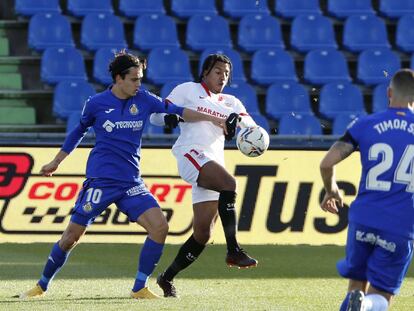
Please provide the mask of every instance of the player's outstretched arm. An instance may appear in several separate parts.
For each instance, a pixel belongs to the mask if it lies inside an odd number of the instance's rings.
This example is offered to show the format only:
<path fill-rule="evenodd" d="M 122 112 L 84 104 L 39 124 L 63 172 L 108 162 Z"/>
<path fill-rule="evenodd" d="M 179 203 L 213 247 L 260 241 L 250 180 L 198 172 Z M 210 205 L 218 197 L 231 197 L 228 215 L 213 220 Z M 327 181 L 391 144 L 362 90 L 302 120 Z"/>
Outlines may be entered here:
<path fill-rule="evenodd" d="M 217 126 L 222 128 L 224 132 L 225 135 L 227 135 L 226 119 L 224 119 L 213 116 L 195 111 L 191 109 L 186 108 L 185 107 L 183 111 L 182 118 L 186 121 L 184 122 L 189 122 L 208 121 L 213 123 Z"/>
<path fill-rule="evenodd" d="M 69 154 L 62 150 L 60 150 L 53 160 L 49 163 L 47 164 L 42 167 L 40 173 L 44 176 L 51 176 L 54 171 L 56 171 L 56 170 L 61 162 L 67 157 L 67 155 Z"/>
<path fill-rule="evenodd" d="M 343 205 L 343 199 L 336 182 L 335 171 L 335 165 L 340 162 L 344 159 L 348 157 L 354 150 L 354 146 L 352 144 L 341 141 L 337 141 L 330 149 L 323 159 L 320 164 L 320 171 L 321 175 L 324 185 L 325 191 L 325 195 L 320 205 L 322 210 L 331 212 L 332 213 L 338 213 L 337 202 L 341 208 Z"/>

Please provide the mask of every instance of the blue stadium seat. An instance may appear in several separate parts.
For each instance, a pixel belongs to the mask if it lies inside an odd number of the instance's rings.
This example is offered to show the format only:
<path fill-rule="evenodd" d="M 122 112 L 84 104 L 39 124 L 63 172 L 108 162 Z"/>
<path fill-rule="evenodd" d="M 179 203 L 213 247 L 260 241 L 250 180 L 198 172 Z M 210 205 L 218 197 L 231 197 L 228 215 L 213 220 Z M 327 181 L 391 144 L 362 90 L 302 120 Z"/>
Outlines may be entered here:
<path fill-rule="evenodd" d="M 287 51 L 280 49 L 265 49 L 263 50 L 259 50 L 255 52 L 252 58 L 251 67 L 251 79 L 257 83 L 266 86 L 271 84 L 275 82 L 288 80 L 292 81 L 297 81 L 297 77 L 295 69 L 295 65 L 293 59 Z"/>
<path fill-rule="evenodd" d="M 311 51 L 305 56 L 304 67 L 304 79 L 311 84 L 320 85 L 332 82 L 346 82 L 351 81 L 349 73 L 347 61 L 342 53 L 336 50 L 328 50 L 325 49 L 321 50 L 315 50 Z"/>
<path fill-rule="evenodd" d="M 382 83 L 389 81 L 391 76 L 398 70 L 401 68 L 401 64 L 399 56 L 389 49 L 369 49 L 364 51 L 360 54 L 358 58 L 357 71 L 357 77 L 360 81 L 366 85 L 372 85 Z"/>
<path fill-rule="evenodd" d="M 334 118 L 332 126 L 332 135 L 343 135 L 348 127 L 352 121 L 356 119 L 360 115 L 356 114 L 349 114 L 346 113 L 342 114 L 337 114 Z"/>
<path fill-rule="evenodd" d="M 216 3 L 215 5 L 215 0 L 171 0 L 171 10 L 174 15 L 180 18 L 185 18 L 183 19 L 189 18 L 193 15 L 198 14 L 217 14 Z"/>
<path fill-rule="evenodd" d="M 193 79 L 190 68 L 190 64 L 188 56 L 185 52 L 178 48 L 156 48 L 151 50 L 148 56 L 147 63 L 147 78 L 150 82 L 158 85 L 173 81 L 192 81 Z"/>
<path fill-rule="evenodd" d="M 229 57 L 232 63 L 232 80 L 233 82 L 242 81 L 246 81 L 246 77 L 244 71 L 243 62 L 241 57 L 239 53 L 235 50 L 231 48 L 226 48 L 216 49 L 212 48 L 214 49 L 208 49 L 204 50 L 199 59 L 199 73 L 201 73 L 202 65 L 204 61 L 209 54 L 223 54 Z"/>
<path fill-rule="evenodd" d="M 53 107 L 53 115 L 60 119 L 66 120 L 72 112 L 80 112 L 82 109 L 86 100 L 91 96 L 95 95 L 96 93 L 95 89 L 88 82 L 84 81 L 70 81 L 69 80 L 58 83 L 54 90 Z"/>
<path fill-rule="evenodd" d="M 61 9 L 59 4 L 59 0 L 39 0 L 35 1 L 31 0 L 15 0 L 15 4 L 14 8 L 17 15 L 20 15 L 25 17 L 29 17 L 38 13 L 61 13 Z"/>
<path fill-rule="evenodd" d="M 282 37 L 280 25 L 275 17 L 265 14 L 250 14 L 243 17 L 239 22 L 238 35 L 238 45 L 244 50 L 248 52 L 253 52 L 259 49 L 266 48 L 284 48 L 284 43 Z"/>
<path fill-rule="evenodd" d="M 372 14 L 368 14 L 366 15 L 353 15 L 346 19 L 344 26 L 343 37 L 343 44 L 345 48 L 353 52 L 359 52 L 368 48 L 389 48 L 390 44 L 388 40 L 387 32 L 385 24 L 382 19 Z"/>
<path fill-rule="evenodd" d="M 126 48 L 127 44 L 125 40 L 125 36 L 123 24 L 118 17 L 112 14 L 94 13 L 90 13 L 84 17 L 81 28 L 81 42 L 84 47 L 90 51 L 95 51 L 102 47 L 107 47 L 122 46 Z"/>
<path fill-rule="evenodd" d="M 405 52 L 411 53 L 414 52 L 414 30 L 413 26 L 414 20 L 414 14 L 410 14 L 412 15 L 405 15 L 400 18 L 397 25 L 396 38 L 396 44 L 399 49 Z"/>
<path fill-rule="evenodd" d="M 300 52 L 307 52 L 314 49 L 327 48 L 337 48 L 333 26 L 331 22 L 328 18 L 318 14 L 310 14 L 308 15 L 299 15 L 293 20 L 291 28 L 290 38 L 291 46 Z"/>
<path fill-rule="evenodd" d="M 79 125 L 81 116 L 81 111 L 75 111 L 71 113 L 67 119 L 66 128 L 66 134 L 70 133 L 73 129 Z M 87 133 L 87 135 L 92 134 L 94 134 L 94 131 L 92 127 L 90 127 Z"/>
<path fill-rule="evenodd" d="M 67 119 L 66 128 L 66 134 L 70 133 L 72 130 L 78 126 L 80 122 L 81 112 L 79 111 L 74 111 L 76 112 L 72 112 Z"/>
<path fill-rule="evenodd" d="M 78 81 L 80 80 L 84 81 L 87 80 L 84 59 L 80 51 L 72 47 L 56 48 L 58 47 L 52 47 L 46 49 L 42 55 L 41 62 L 41 80 L 49 84 L 53 85 L 61 81 L 68 80 Z"/>
<path fill-rule="evenodd" d="M 59 47 L 74 46 L 71 28 L 69 21 L 63 16 L 57 13 L 39 13 L 32 16 L 29 23 L 28 34 L 28 41 L 29 47 L 39 52 L 40 52 L 49 47 L 54 47 L 61 46 Z"/>
<path fill-rule="evenodd" d="M 279 135 L 322 135 L 322 131 L 320 123 L 318 119 L 314 115 L 308 114 L 303 115 L 299 114 L 286 114 L 281 117 L 279 123 L 277 133 Z"/>
<path fill-rule="evenodd" d="M 176 81 L 171 81 L 173 82 L 168 82 L 162 85 L 164 86 L 161 87 L 160 96 L 162 98 L 166 98 L 176 86 L 180 84 L 182 82 Z"/>
<path fill-rule="evenodd" d="M 258 125 L 267 131 L 269 135 L 271 134 L 270 130 L 271 130 L 267 119 L 266 117 L 259 113 L 249 113 L 249 114 L 253 119 L 256 123 Z"/>
<path fill-rule="evenodd" d="M 141 15 L 146 14 L 165 14 L 166 12 L 164 6 L 163 0 L 139 0 L 141 1 L 133 0 L 120 0 L 118 9 L 119 9 L 120 14 L 128 18 L 135 18 Z"/>
<path fill-rule="evenodd" d="M 380 0 L 379 12 L 389 18 L 398 18 L 404 15 L 409 14 L 414 14 L 414 0 Z"/>
<path fill-rule="evenodd" d="M 308 91 L 300 84 L 296 82 L 286 81 L 284 82 L 274 83 L 268 88 L 266 96 L 266 115 L 270 118 L 276 120 L 285 114 L 297 113 L 300 114 L 313 114 L 310 103 Z"/>
<path fill-rule="evenodd" d="M 340 19 L 344 19 L 352 15 L 359 14 L 373 14 L 375 13 L 372 6 L 372 0 L 329 0 L 327 10 L 329 14 Z"/>
<path fill-rule="evenodd" d="M 86 0 L 88 1 L 82 0 L 67 0 L 67 11 L 72 15 L 78 17 L 83 17 L 91 13 L 96 13 L 113 14 L 114 12 L 112 6 L 112 0 Z"/>
<path fill-rule="evenodd" d="M 246 82 L 240 81 L 238 82 L 234 82 L 224 88 L 223 93 L 229 94 L 234 96 L 238 98 L 242 102 L 246 109 L 248 113 L 260 113 L 259 106 L 255 89 L 249 84 Z"/>
<path fill-rule="evenodd" d="M 383 84 L 378 84 L 374 89 L 372 95 L 372 111 L 373 113 L 386 110 L 387 109 L 389 104 L 389 100 L 387 94 L 387 89 L 389 85 L 389 83 L 381 83 Z"/>
<path fill-rule="evenodd" d="M 93 76 L 94 80 L 103 85 L 106 86 L 110 85 L 113 81 L 108 69 L 109 68 L 109 64 L 114 58 L 116 53 L 122 49 L 122 47 L 112 48 L 105 47 L 97 50 L 93 59 Z"/>
<path fill-rule="evenodd" d="M 285 18 L 293 18 L 298 15 L 303 14 L 320 14 L 321 12 L 320 7 L 319 0 L 276 0 L 274 5 L 274 9 L 276 14 Z"/>
<path fill-rule="evenodd" d="M 223 10 L 224 14 L 234 19 L 239 19 L 248 14 L 270 14 L 269 7 L 268 9 L 267 1 L 247 0 L 239 1 L 241 0 L 223 0 Z"/>
<path fill-rule="evenodd" d="M 320 114 L 328 119 L 332 119 L 338 114 L 366 114 L 364 106 L 363 96 L 361 91 L 359 87 L 353 84 L 349 83 L 330 83 L 323 86 L 320 92 L 319 103 L 319 110 Z"/>
<path fill-rule="evenodd" d="M 205 49 L 210 48 L 217 48 L 232 47 L 229 25 L 227 21 L 224 17 L 217 15 L 202 15 L 196 14 L 190 18 L 187 25 L 186 38 L 186 43 L 189 48 L 194 51 L 200 52 Z"/>
<path fill-rule="evenodd" d="M 144 51 L 147 51 L 153 48 L 160 47 L 179 47 L 178 37 L 177 33 L 176 24 L 172 18 L 163 14 L 144 14 L 137 18 L 135 23 L 134 30 L 133 41 L 134 47 Z"/>

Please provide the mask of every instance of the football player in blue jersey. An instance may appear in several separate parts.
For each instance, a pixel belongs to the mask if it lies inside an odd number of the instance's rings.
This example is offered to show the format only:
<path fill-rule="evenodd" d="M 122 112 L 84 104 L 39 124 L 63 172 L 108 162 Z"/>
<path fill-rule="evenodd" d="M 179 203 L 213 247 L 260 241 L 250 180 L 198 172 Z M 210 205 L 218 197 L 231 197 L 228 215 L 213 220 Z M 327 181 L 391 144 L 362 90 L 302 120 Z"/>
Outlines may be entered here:
<path fill-rule="evenodd" d="M 90 98 L 85 104 L 79 125 L 68 134 L 61 149 L 52 161 L 41 168 L 41 175 L 51 176 L 68 154 L 76 148 L 89 128 L 93 126 L 96 136 L 96 143 L 89 156 L 86 171 L 86 179 L 74 207 L 70 222 L 59 240 L 53 247 L 40 278 L 35 287 L 20 295 L 21 299 L 39 296 L 46 292 L 51 281 L 65 263 L 71 251 L 85 232 L 88 226 L 113 202 L 133 222 L 137 222 L 149 233 L 141 250 L 136 278 L 130 296 L 134 298 L 160 298 L 147 288 L 148 279 L 160 258 L 168 231 L 168 224 L 156 200 L 146 187 L 141 177 L 139 168 L 142 131 L 151 113 L 160 112 L 177 114 L 187 122 L 209 121 L 220 127 L 227 134 L 225 120 L 188 109 L 179 107 L 140 88 L 146 63 L 135 56 L 123 50 L 115 56 L 109 67 L 114 83 L 110 88 Z"/>
<path fill-rule="evenodd" d="M 388 90 L 389 106 L 387 110 L 359 118 L 352 122 L 344 135 L 330 149 L 319 165 L 326 193 L 321 204 L 322 210 L 334 213 L 338 213 L 338 205 L 343 206 L 343 199 L 335 179 L 335 165 L 347 157 L 354 151 L 359 149 L 362 168 L 362 173 L 357 196 L 350 206 L 348 217 L 349 223 L 346 247 L 346 258 L 337 262 L 337 268 L 340 275 L 349 279 L 348 292 L 339 310 L 367 310 L 380 311 L 387 310 L 394 295 L 398 293 L 413 256 L 414 222 L 414 207 L 413 203 L 414 183 L 414 71 L 407 69 L 401 69 L 392 77 Z"/>

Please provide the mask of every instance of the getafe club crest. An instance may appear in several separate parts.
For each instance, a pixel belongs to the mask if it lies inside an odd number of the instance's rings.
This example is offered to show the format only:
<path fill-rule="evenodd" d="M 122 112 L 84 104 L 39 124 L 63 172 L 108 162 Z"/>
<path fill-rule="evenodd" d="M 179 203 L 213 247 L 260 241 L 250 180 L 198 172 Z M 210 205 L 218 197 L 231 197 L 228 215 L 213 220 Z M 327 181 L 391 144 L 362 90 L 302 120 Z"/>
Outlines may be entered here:
<path fill-rule="evenodd" d="M 90 202 L 86 202 L 83 206 L 83 210 L 86 212 L 91 212 L 92 210 L 92 206 Z"/>
<path fill-rule="evenodd" d="M 138 109 L 136 105 L 135 104 L 134 102 L 129 108 L 129 111 L 131 115 L 137 115 L 138 113 Z"/>

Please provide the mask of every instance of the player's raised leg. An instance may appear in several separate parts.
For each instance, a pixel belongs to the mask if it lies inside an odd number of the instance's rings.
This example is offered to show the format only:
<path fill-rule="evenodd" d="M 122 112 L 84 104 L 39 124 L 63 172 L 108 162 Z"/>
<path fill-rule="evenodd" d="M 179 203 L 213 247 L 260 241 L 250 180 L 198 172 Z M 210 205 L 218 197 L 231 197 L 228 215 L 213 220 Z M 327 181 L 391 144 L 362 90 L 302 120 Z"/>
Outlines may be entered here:
<path fill-rule="evenodd" d="M 156 207 L 147 210 L 138 218 L 137 223 L 144 227 L 148 233 L 148 236 L 141 250 L 136 278 L 131 294 L 131 298 L 142 299 L 155 299 L 160 297 L 151 291 L 147 286 L 148 280 L 155 268 L 161 256 L 168 231 L 168 224 L 160 208 Z"/>
<path fill-rule="evenodd" d="M 62 235 L 61 239 L 54 245 L 49 255 L 46 263 L 41 277 L 37 284 L 31 289 L 21 294 L 20 297 L 21 299 L 37 297 L 43 295 L 47 290 L 50 283 L 65 263 L 66 262 L 71 250 L 75 247 L 77 243 L 86 230 L 86 227 L 75 223 L 71 221 L 68 226 Z"/>
<path fill-rule="evenodd" d="M 228 173 L 223 166 L 214 161 L 210 161 L 202 167 L 197 181 L 199 186 L 216 191 L 220 193 L 218 203 L 218 211 L 223 227 L 227 245 L 227 251 L 226 262 L 228 266 L 236 266 L 240 268 L 256 267 L 259 261 L 249 256 L 246 251 L 242 249 L 238 243 L 236 235 L 237 229 L 237 225 L 235 205 L 236 197 L 236 179 Z"/>

